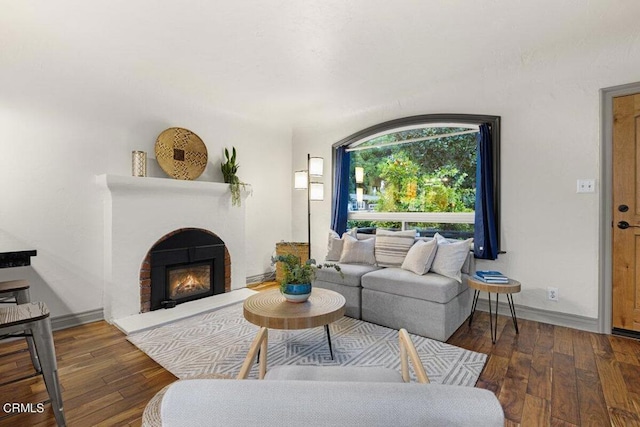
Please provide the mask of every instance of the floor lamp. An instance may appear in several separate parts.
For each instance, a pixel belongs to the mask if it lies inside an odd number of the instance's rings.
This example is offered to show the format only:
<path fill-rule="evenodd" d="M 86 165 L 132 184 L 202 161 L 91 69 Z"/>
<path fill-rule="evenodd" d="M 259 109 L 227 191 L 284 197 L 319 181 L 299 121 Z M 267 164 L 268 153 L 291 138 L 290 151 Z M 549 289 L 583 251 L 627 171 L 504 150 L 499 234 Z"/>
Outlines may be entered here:
<path fill-rule="evenodd" d="M 308 258 L 311 259 L 311 201 L 320 201 L 324 199 L 324 186 L 322 182 L 311 181 L 311 177 L 320 178 L 323 176 L 323 158 L 319 157 L 312 157 L 307 153 L 307 169 L 302 171 L 296 171 L 294 175 L 294 189 L 307 189 L 307 208 L 308 248 Z"/>

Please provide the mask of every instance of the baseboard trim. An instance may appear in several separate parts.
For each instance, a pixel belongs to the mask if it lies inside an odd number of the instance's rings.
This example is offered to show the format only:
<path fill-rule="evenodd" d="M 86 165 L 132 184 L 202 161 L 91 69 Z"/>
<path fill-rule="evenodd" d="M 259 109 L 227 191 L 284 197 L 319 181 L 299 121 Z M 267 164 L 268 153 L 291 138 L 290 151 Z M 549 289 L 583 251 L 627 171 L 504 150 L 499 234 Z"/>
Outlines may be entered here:
<path fill-rule="evenodd" d="M 515 305 L 516 315 L 519 318 L 583 330 L 598 333 L 599 329 L 597 319 L 533 308 L 519 305 Z M 102 308 L 55 317 L 51 319 L 52 330 L 60 330 L 88 323 L 104 320 L 104 313 Z M 272 273 L 266 273 L 262 275 L 252 276 L 247 278 L 248 283 L 253 283 L 266 280 L 272 276 Z M 500 302 L 498 311 L 500 315 L 511 316 L 507 302 Z M 487 300 L 478 300 L 477 310 L 489 312 L 489 309 Z M 259 280 L 248 282 L 250 278 L 258 278 L 263 276 L 264 280 Z M 492 308 L 496 307 L 494 302 Z"/>
<path fill-rule="evenodd" d="M 265 272 L 265 273 L 246 277 L 246 285 L 253 284 L 267 281 L 271 281 L 275 280 L 275 272 Z"/>
<path fill-rule="evenodd" d="M 567 327 L 597 333 L 599 333 L 599 326 L 598 319 L 551 311 L 523 306 L 515 304 L 516 317 L 518 318 Z M 508 304 L 499 301 L 498 310 L 499 315 L 511 316 Z M 477 310 L 489 312 L 489 308 L 487 300 L 478 300 Z M 492 305 L 492 310 L 495 309 L 495 299 Z"/>
<path fill-rule="evenodd" d="M 91 310 L 80 313 L 75 313 L 51 318 L 51 325 L 53 330 L 60 330 L 88 323 L 104 320 L 104 313 L 102 308 Z"/>

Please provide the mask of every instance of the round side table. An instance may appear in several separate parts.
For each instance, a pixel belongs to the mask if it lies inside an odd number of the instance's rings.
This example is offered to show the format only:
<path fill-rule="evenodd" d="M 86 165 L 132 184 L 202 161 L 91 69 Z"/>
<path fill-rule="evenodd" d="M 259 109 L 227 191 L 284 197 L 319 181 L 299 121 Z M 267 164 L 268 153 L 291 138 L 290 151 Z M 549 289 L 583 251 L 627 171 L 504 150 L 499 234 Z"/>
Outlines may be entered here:
<path fill-rule="evenodd" d="M 479 293 L 485 290 L 488 294 L 489 302 L 490 328 L 492 343 L 495 344 L 497 337 L 498 300 L 500 294 L 506 294 L 516 334 L 519 334 L 514 304 L 512 294 L 520 292 L 521 288 L 521 283 L 510 278 L 508 283 L 499 284 L 493 283 L 488 283 L 472 278 L 468 278 L 468 284 L 470 288 L 474 289 L 474 294 L 471 312 L 469 320 L 469 326 L 471 326 L 472 320 L 476 309 Z M 491 293 L 496 293 L 495 312 L 495 319 L 494 321 L 491 304 Z"/>
<path fill-rule="evenodd" d="M 314 287 L 308 301 L 301 303 L 287 302 L 278 289 L 260 292 L 247 298 L 243 305 L 243 313 L 246 320 L 256 325 L 274 329 L 284 329 L 288 330 L 303 329 L 324 326 L 327 338 L 331 359 L 333 359 L 333 352 L 329 328 L 329 324 L 344 316 L 346 302 L 345 297 L 336 292 L 326 289 Z"/>

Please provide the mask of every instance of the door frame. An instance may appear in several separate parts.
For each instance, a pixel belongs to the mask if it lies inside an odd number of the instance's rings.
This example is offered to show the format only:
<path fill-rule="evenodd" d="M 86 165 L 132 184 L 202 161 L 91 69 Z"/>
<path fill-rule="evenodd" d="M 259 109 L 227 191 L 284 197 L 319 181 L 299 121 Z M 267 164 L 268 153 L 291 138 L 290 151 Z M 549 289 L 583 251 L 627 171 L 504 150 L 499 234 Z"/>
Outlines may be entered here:
<path fill-rule="evenodd" d="M 613 98 L 632 94 L 640 93 L 640 82 L 605 88 L 600 90 L 600 119 L 601 139 L 600 161 L 602 166 L 600 172 L 600 194 L 599 213 L 601 218 L 599 236 L 599 272 L 598 327 L 600 333 L 611 334 L 612 330 L 612 323 L 613 301 L 612 294 L 613 290 L 612 283 L 612 226 L 613 222 L 612 209 L 612 202 L 613 190 L 612 186 L 613 166 L 613 152 L 612 148 L 613 138 Z"/>

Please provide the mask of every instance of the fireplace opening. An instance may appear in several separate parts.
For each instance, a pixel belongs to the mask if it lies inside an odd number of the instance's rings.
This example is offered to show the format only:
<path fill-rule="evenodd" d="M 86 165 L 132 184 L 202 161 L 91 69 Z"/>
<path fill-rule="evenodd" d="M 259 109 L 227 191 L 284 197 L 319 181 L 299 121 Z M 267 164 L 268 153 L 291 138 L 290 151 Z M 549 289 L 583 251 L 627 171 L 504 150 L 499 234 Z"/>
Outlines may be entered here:
<path fill-rule="evenodd" d="M 215 235 L 206 231 L 197 229 L 183 229 L 170 234 L 154 245 L 149 253 L 150 277 L 150 299 L 149 310 L 156 310 L 162 308 L 171 308 L 178 304 L 218 294 L 225 292 L 226 264 L 227 252 L 223 241 Z"/>
<path fill-rule="evenodd" d="M 179 299 L 186 298 L 203 293 L 208 293 L 212 287 L 212 283 L 211 265 L 208 263 L 201 265 L 193 265 L 189 264 L 185 266 L 180 266 L 167 268 L 168 280 L 167 278 L 168 292 L 169 299 Z"/>

